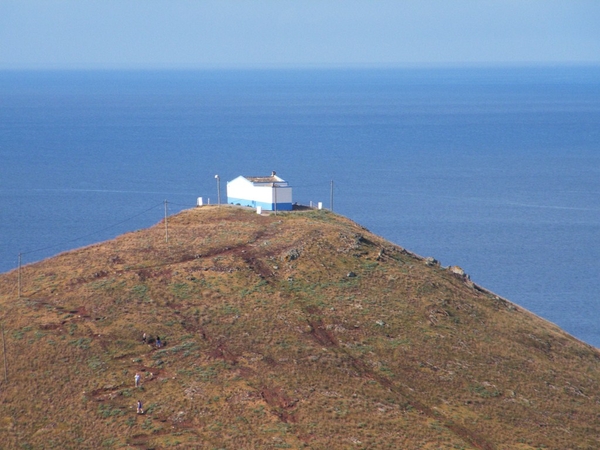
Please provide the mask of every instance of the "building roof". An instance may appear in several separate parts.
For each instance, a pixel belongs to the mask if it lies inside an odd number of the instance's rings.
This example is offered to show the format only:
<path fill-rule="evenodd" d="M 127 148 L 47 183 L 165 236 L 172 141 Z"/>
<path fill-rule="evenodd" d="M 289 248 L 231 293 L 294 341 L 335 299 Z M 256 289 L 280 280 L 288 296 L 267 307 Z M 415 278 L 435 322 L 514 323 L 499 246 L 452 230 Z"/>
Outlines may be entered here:
<path fill-rule="evenodd" d="M 284 182 L 286 181 L 277 176 L 275 171 L 273 171 L 270 176 L 244 176 L 246 179 L 253 183 L 273 183 L 277 182 L 278 183 Z"/>
<path fill-rule="evenodd" d="M 252 182 L 259 183 L 270 183 L 283 181 L 282 179 L 276 176 L 244 176 L 244 179 L 245 178 Z"/>

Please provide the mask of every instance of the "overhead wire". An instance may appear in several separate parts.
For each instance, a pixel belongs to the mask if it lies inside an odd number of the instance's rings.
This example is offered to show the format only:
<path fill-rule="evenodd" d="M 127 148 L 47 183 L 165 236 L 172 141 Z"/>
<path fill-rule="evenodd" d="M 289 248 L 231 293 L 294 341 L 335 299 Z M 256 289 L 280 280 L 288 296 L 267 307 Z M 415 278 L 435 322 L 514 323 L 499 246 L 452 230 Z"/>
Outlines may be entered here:
<path fill-rule="evenodd" d="M 79 236 L 75 238 L 57 243 L 51 245 L 30 250 L 20 253 L 21 255 L 25 255 L 51 249 L 89 237 L 115 227 L 144 214 L 152 210 L 164 205 L 164 202 L 160 202 L 147 209 L 113 224 L 84 235 Z M 321 183 L 294 185 L 293 187 L 303 188 L 310 187 L 316 187 L 329 185 L 329 182 L 319 182 Z M 169 205 L 185 207 L 186 208 L 191 208 L 197 206 L 192 204 L 183 204 L 171 202 L 168 202 Z M 339 187 L 338 183 L 333 190 L 337 191 Z"/>
<path fill-rule="evenodd" d="M 163 206 L 164 202 L 161 202 L 139 213 L 129 217 L 123 220 L 100 229 L 94 231 L 85 235 L 82 235 L 72 239 L 64 241 L 48 246 L 27 251 L 28 252 L 21 252 L 21 255 L 25 255 L 54 248 L 86 238 L 115 227 L 124 223 L 130 220 L 140 216 L 160 206 Z"/>

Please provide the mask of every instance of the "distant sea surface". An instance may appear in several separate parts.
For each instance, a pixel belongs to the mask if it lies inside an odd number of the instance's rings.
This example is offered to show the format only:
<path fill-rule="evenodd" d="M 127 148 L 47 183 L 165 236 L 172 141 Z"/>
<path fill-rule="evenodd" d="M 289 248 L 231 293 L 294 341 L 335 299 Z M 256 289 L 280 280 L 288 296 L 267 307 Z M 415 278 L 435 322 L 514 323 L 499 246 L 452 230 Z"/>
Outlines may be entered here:
<path fill-rule="evenodd" d="M 462 266 L 473 281 L 551 321 L 590 344 L 600 346 L 600 67 L 553 68 L 258 71 L 138 72 L 0 72 L 0 272 L 16 269 L 20 252 L 24 264 L 158 223 L 164 215 L 164 199 L 171 214 L 194 206 L 199 195 L 216 203 L 217 189 L 215 175 L 219 174 L 224 198 L 226 182 L 240 175 L 269 175 L 273 169 L 294 187 L 294 200 L 304 204 L 320 202 L 330 207 L 330 181 L 334 182 L 334 209 L 387 239 L 418 254 L 437 258 L 442 264 Z"/>

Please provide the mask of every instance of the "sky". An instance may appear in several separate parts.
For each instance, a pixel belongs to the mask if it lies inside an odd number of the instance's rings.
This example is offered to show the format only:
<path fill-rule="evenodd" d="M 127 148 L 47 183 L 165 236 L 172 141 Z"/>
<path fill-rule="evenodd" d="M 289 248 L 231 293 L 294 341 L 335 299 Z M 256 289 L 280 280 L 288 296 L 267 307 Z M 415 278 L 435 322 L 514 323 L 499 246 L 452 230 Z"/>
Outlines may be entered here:
<path fill-rule="evenodd" d="M 0 0 L 0 69 L 196 69 L 221 68 L 380 67 L 456 65 L 515 65 L 600 64 L 600 0 L 262 0 Z"/>

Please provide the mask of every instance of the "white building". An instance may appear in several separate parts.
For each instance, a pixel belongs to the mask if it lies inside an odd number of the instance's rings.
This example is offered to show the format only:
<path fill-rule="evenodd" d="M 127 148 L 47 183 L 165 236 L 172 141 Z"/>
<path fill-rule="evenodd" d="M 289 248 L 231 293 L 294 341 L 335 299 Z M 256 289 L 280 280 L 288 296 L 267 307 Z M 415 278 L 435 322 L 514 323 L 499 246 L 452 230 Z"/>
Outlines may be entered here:
<path fill-rule="evenodd" d="M 227 202 L 230 204 L 256 207 L 260 206 L 264 210 L 275 210 L 275 204 L 277 210 L 284 211 L 292 211 L 292 189 L 287 182 L 272 172 L 271 176 L 256 177 L 244 176 L 240 176 L 231 181 L 227 182 Z"/>

